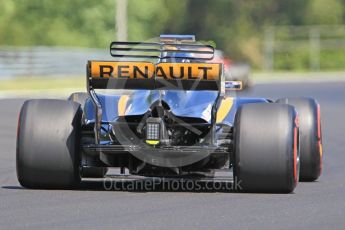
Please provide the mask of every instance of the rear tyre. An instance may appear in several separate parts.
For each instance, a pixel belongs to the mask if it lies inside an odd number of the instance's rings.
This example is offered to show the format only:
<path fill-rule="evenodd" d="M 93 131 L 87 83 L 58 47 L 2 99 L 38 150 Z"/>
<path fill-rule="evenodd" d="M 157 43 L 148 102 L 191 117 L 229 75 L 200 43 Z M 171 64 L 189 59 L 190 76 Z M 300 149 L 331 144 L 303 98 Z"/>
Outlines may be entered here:
<path fill-rule="evenodd" d="M 244 104 L 238 110 L 235 117 L 234 128 L 234 174 L 235 178 L 241 187 L 237 188 L 238 190 L 264 192 L 292 192 L 297 184 L 299 163 L 298 157 L 298 129 L 295 122 L 297 117 L 296 111 L 292 106 L 279 104 L 267 103 L 261 104 Z"/>
<path fill-rule="evenodd" d="M 321 126 L 320 109 L 319 105 L 315 99 L 309 98 L 285 98 L 277 100 L 278 103 L 289 104 L 295 107 L 299 115 L 300 144 L 300 161 L 301 166 L 300 173 L 300 181 L 313 181 L 318 179 L 321 173 L 322 169 L 322 139 Z"/>
<path fill-rule="evenodd" d="M 17 175 L 19 181 L 22 186 L 29 188 L 57 189 L 64 188 L 69 189 L 79 185 L 80 179 L 79 164 L 80 166 L 79 148 L 81 124 L 81 113 L 80 105 L 71 101 L 42 99 L 44 100 L 30 100 L 25 102 L 21 109 L 18 126 L 17 141 L 16 163 Z"/>

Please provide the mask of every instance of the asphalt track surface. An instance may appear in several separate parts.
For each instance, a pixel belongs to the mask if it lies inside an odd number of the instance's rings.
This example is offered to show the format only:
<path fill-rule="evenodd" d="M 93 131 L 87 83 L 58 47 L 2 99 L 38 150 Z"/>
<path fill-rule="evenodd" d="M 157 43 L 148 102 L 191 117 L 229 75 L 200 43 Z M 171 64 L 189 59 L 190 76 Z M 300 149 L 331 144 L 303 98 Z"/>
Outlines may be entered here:
<path fill-rule="evenodd" d="M 21 188 L 16 178 L 15 163 L 15 146 L 17 118 L 19 110 L 24 100 L 20 99 L 6 99 L 0 100 L 0 209 L 0 229 L 75 229 L 79 228 L 92 229 L 345 229 L 345 87 L 345 82 L 323 83 L 301 83 L 263 84 L 257 85 L 252 91 L 243 94 L 249 96 L 267 97 L 275 99 L 285 96 L 308 96 L 315 97 L 321 105 L 324 153 L 324 167 L 323 174 L 317 182 L 307 183 L 299 183 L 293 194 L 257 194 L 235 193 L 223 191 L 162 191 L 158 189 L 154 191 L 104 191 L 102 182 L 85 182 L 79 190 L 30 190 Z"/>

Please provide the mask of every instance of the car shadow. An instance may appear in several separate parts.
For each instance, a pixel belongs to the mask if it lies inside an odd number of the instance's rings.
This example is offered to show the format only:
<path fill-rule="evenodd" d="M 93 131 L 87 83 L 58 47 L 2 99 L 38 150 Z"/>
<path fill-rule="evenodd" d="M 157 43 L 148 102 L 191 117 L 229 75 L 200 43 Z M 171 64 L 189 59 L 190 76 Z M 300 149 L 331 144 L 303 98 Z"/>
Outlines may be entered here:
<path fill-rule="evenodd" d="M 125 192 L 141 193 L 154 192 L 172 192 L 207 193 L 214 193 L 218 192 L 223 193 L 230 193 L 239 192 L 232 189 L 231 183 L 227 182 L 222 182 L 218 181 L 206 182 L 205 181 L 173 179 L 165 180 L 154 178 L 150 178 L 130 180 L 125 180 L 121 179 L 119 180 L 112 178 L 105 178 L 103 179 L 86 179 L 81 182 L 78 187 L 71 189 L 66 189 L 64 190 L 77 191 L 84 191 Z M 19 185 L 5 185 L 0 188 L 10 190 L 33 190 L 35 189 L 26 188 Z M 60 189 L 48 189 L 51 190 L 62 190 Z"/>
<path fill-rule="evenodd" d="M 79 189 L 82 190 L 112 191 L 119 192 L 132 192 L 136 193 L 159 192 L 168 192 L 203 193 L 214 193 L 218 192 L 225 193 L 238 192 L 231 188 L 231 183 L 227 182 L 209 182 L 199 181 L 197 182 L 192 180 L 188 181 L 175 180 L 165 181 L 158 180 L 155 178 L 153 179 L 148 179 L 128 181 L 107 180 L 97 181 L 83 181 Z"/>
<path fill-rule="evenodd" d="M 1 186 L 2 189 L 6 189 L 13 190 L 11 189 L 15 190 L 20 189 L 26 189 L 24 187 L 17 185 L 19 186 L 14 186 L 10 185 L 8 186 Z"/>
<path fill-rule="evenodd" d="M 62 189 L 65 191 L 88 191 L 111 192 L 147 193 L 158 192 L 163 193 L 167 192 L 168 193 L 237 193 L 272 194 L 285 194 L 285 192 L 249 191 L 251 192 L 243 191 L 241 187 L 236 187 L 236 181 L 222 181 L 214 180 L 209 181 L 181 178 L 153 178 L 131 179 L 120 179 L 112 177 L 106 177 L 101 179 L 83 179 L 79 186 L 72 189 Z M 15 190 L 35 190 L 26 188 L 19 185 L 6 185 L 1 187 L 2 189 Z M 60 189 L 48 189 L 51 190 L 62 190 Z M 294 194 L 293 192 L 289 194 Z"/>

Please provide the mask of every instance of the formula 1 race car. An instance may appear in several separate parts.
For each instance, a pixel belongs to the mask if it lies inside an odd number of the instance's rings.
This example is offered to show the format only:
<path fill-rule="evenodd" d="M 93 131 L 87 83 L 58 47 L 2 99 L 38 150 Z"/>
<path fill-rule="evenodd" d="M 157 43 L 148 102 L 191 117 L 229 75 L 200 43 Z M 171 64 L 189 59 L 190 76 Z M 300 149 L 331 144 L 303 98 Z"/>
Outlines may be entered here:
<path fill-rule="evenodd" d="M 214 50 L 213 46 L 196 43 L 194 35 L 161 35 L 160 40 L 156 42 L 112 42 L 110 48 L 110 53 L 116 59 L 112 61 L 88 61 L 87 66 L 87 93 L 73 93 L 68 100 L 38 99 L 25 101 L 20 112 L 17 137 L 17 176 L 21 185 L 28 188 L 72 188 L 78 186 L 82 178 L 103 178 L 109 167 L 118 167 L 121 173 L 128 171 L 130 175 L 149 177 L 159 177 L 208 176 L 217 170 L 232 172 L 233 177 L 241 182 L 241 188 L 245 191 L 292 192 L 299 180 L 314 181 L 320 176 L 322 165 L 322 154 L 320 108 L 317 102 L 310 98 L 285 98 L 274 101 L 264 98 L 243 98 L 235 97 L 235 92 L 241 89 L 241 82 L 233 81 L 225 81 L 222 63 L 207 63 L 213 58 Z M 111 93 L 114 89 L 121 90 L 121 94 Z"/>

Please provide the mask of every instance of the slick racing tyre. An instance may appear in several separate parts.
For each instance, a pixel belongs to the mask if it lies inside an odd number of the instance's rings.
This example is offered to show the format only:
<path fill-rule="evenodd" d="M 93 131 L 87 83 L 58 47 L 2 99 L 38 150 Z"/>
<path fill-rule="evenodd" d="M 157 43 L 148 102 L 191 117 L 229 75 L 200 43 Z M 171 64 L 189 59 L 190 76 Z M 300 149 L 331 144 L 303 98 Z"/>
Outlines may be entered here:
<path fill-rule="evenodd" d="M 58 189 L 63 188 L 69 189 L 78 185 L 80 181 L 80 173 L 79 169 L 80 161 L 79 151 L 81 111 L 79 104 L 70 101 L 41 99 L 43 100 L 30 100 L 25 102 L 21 110 L 18 124 L 17 143 L 16 162 L 17 176 L 19 181 L 22 186 L 29 188 Z"/>
<path fill-rule="evenodd" d="M 321 173 L 322 169 L 322 137 L 321 126 L 320 107 L 316 100 L 309 98 L 284 98 L 277 101 L 279 103 L 289 104 L 295 107 L 299 116 L 300 143 L 300 181 L 313 181 L 318 179 Z"/>
<path fill-rule="evenodd" d="M 295 110 L 292 106 L 288 105 L 269 103 L 262 103 L 258 104 L 244 104 L 238 110 L 235 117 L 234 128 L 234 174 L 235 178 L 241 187 L 236 189 L 253 192 L 292 192 L 297 184 L 299 172 L 298 134 L 297 119 L 297 114 Z"/>

